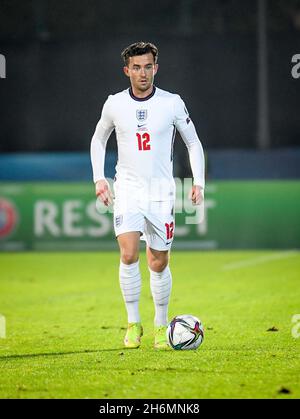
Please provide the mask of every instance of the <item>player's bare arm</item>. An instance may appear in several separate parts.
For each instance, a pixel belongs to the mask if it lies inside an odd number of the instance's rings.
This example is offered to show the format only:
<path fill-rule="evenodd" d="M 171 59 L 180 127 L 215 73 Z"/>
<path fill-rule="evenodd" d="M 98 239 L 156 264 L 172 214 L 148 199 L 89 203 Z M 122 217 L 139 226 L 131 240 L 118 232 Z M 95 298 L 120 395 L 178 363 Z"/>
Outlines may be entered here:
<path fill-rule="evenodd" d="M 199 205 L 203 202 L 204 198 L 203 187 L 202 187 L 198 185 L 193 185 L 189 195 L 189 199 L 191 199 L 193 205 Z"/>
<path fill-rule="evenodd" d="M 102 179 L 97 181 L 96 180 L 95 187 L 96 196 L 101 199 L 101 200 L 105 206 L 108 206 L 112 204 L 113 202 L 113 195 L 110 188 L 108 183 L 106 179 Z"/>

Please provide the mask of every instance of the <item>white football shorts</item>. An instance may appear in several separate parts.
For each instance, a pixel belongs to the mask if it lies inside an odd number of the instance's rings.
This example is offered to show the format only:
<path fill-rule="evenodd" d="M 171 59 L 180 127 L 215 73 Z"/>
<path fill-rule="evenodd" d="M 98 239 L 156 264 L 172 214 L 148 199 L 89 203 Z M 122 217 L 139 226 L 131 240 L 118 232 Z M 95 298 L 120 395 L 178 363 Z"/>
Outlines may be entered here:
<path fill-rule="evenodd" d="M 141 233 L 141 240 L 144 240 L 150 248 L 160 251 L 165 251 L 170 250 L 173 241 L 175 226 L 175 203 L 173 198 L 165 201 L 150 201 L 146 199 L 139 198 L 134 195 L 127 195 L 115 193 L 114 206 L 114 228 L 116 237 L 127 232 L 137 231 Z"/>

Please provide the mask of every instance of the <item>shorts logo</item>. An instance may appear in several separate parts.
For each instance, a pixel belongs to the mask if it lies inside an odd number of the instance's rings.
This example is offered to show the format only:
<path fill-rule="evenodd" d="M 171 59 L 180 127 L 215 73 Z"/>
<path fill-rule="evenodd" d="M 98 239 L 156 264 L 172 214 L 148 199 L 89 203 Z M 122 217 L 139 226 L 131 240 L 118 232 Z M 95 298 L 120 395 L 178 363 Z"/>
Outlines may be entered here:
<path fill-rule="evenodd" d="M 147 118 L 147 110 L 145 109 L 139 109 L 141 110 L 137 110 L 136 113 L 137 120 L 141 122 L 141 121 L 145 121 Z"/>
<path fill-rule="evenodd" d="M 118 215 L 120 216 L 116 216 L 115 219 L 115 224 L 117 228 L 120 227 L 123 221 L 123 215 Z"/>
<path fill-rule="evenodd" d="M 13 230 L 16 225 L 17 221 L 17 212 L 13 205 L 9 201 L 0 198 L 0 239 L 5 237 L 9 235 Z"/>

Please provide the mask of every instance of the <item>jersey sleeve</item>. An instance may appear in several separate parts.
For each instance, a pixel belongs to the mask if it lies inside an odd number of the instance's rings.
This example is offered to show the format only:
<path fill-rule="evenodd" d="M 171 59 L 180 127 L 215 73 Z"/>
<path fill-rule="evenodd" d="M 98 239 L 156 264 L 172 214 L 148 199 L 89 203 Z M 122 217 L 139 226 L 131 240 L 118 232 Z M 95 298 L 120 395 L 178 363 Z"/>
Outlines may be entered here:
<path fill-rule="evenodd" d="M 188 150 L 190 163 L 194 181 L 193 180 L 194 185 L 200 185 L 204 190 L 205 186 L 205 164 L 203 148 L 201 143 L 198 137 L 195 127 L 191 119 L 183 101 L 179 95 L 175 95 L 174 108 L 174 124 L 181 136 Z"/>
<path fill-rule="evenodd" d="M 114 128 L 111 109 L 111 100 L 109 96 L 103 107 L 101 117 L 97 125 L 93 136 L 91 142 L 90 151 L 93 173 L 93 181 L 96 182 L 100 180 L 105 178 L 104 172 L 104 168 L 106 147 L 107 142 Z"/>

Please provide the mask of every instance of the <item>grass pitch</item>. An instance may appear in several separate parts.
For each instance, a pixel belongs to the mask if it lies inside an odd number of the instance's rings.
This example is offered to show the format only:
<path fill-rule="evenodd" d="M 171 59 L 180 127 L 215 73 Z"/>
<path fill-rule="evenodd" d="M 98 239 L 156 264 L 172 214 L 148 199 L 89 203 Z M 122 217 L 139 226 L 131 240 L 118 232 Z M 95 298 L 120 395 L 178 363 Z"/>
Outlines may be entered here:
<path fill-rule="evenodd" d="M 197 351 L 154 351 L 153 346 L 153 321 L 154 311 L 149 284 L 149 276 L 143 252 L 141 256 L 142 287 L 141 312 L 145 334 L 138 350 L 125 350 L 122 345 L 126 324 L 126 317 L 118 281 L 119 253 L 24 253 L 0 255 L 0 313 L 6 318 L 6 338 L 0 338 L 0 398 L 284 398 L 300 398 L 300 338 L 292 337 L 292 329 L 300 334 L 300 329 L 292 320 L 292 316 L 300 312 L 300 254 L 296 252 L 173 252 L 170 263 L 173 275 L 173 285 L 169 317 L 179 314 L 193 314 L 201 319 L 205 327 L 205 341 Z"/>

